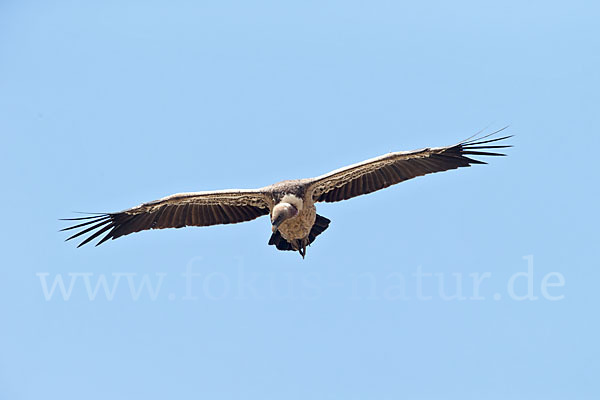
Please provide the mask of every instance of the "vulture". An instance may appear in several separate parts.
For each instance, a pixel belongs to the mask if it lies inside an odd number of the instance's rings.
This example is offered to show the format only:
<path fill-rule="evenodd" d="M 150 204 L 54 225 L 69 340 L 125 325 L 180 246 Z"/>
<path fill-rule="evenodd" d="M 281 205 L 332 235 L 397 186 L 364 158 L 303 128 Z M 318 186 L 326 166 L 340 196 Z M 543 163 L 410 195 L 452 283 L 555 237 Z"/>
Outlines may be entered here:
<path fill-rule="evenodd" d="M 298 251 L 303 259 L 306 253 L 306 247 L 328 228 L 330 220 L 316 213 L 315 202 L 337 202 L 373 192 L 410 179 L 432 173 L 487 163 L 471 157 L 486 156 L 505 156 L 496 149 L 512 147 L 500 142 L 513 136 L 495 137 L 503 129 L 484 136 L 473 137 L 451 146 L 426 148 L 418 150 L 394 152 L 341 168 L 314 178 L 284 181 L 257 189 L 240 189 L 179 193 L 133 207 L 119 212 L 96 214 L 78 218 L 68 218 L 74 225 L 61 230 L 80 230 L 65 240 L 70 240 L 88 234 L 79 247 L 103 235 L 96 246 L 108 240 L 144 230 L 237 223 L 252 220 L 264 215 L 270 215 L 272 233 L 268 243 L 283 251 Z"/>

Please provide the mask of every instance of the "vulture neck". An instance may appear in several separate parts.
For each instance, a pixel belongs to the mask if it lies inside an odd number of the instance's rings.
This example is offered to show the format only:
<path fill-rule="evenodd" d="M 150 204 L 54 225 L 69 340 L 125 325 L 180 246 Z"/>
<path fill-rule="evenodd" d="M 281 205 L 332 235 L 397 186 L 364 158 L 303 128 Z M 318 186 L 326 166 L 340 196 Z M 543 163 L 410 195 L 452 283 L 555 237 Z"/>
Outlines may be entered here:
<path fill-rule="evenodd" d="M 290 194 L 286 194 L 281 200 L 281 203 L 288 203 L 294 206 L 298 211 L 299 213 L 303 208 L 303 200 L 300 198 Z"/>

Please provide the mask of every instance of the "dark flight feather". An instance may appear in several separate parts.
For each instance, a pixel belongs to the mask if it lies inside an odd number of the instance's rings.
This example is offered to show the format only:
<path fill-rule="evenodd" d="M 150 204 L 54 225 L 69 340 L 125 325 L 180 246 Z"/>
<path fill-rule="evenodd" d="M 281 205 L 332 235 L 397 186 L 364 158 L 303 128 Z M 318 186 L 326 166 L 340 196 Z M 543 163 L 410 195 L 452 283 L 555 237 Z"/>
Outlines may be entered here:
<path fill-rule="evenodd" d="M 485 162 L 467 156 L 504 156 L 505 154 L 494 151 L 482 151 L 512 147 L 508 145 L 487 145 L 492 143 L 507 139 L 513 136 L 483 140 L 504 129 L 482 137 L 464 141 L 456 145 L 438 148 L 429 148 L 413 151 L 392 153 L 343 168 L 316 178 L 310 184 L 314 190 L 314 202 L 335 202 L 370 193 L 419 176 L 469 166 L 473 164 L 486 164 Z"/>

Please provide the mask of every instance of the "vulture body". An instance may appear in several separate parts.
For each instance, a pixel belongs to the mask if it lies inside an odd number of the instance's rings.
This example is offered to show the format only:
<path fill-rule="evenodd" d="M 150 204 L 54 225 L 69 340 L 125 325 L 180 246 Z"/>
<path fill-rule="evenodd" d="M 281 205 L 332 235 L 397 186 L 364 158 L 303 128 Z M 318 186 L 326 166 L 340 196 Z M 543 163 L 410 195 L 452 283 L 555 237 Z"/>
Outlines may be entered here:
<path fill-rule="evenodd" d="M 269 214 L 273 230 L 268 245 L 274 245 L 279 250 L 298 251 L 303 258 L 309 245 L 329 226 L 330 220 L 316 213 L 315 202 L 335 202 L 370 193 L 418 176 L 485 163 L 470 156 L 504 156 L 496 149 L 512 147 L 508 145 L 490 144 L 512 137 L 510 136 L 486 139 L 497 132 L 485 136 L 464 141 L 452 146 L 391 153 L 333 171 L 315 178 L 283 181 L 263 188 L 246 190 L 225 190 L 176 194 L 119 212 L 67 219 L 76 223 L 62 230 L 81 229 L 66 241 L 88 234 L 79 247 L 103 235 L 97 244 L 136 232 L 152 229 L 177 228 L 188 226 L 203 226 L 244 222 Z"/>

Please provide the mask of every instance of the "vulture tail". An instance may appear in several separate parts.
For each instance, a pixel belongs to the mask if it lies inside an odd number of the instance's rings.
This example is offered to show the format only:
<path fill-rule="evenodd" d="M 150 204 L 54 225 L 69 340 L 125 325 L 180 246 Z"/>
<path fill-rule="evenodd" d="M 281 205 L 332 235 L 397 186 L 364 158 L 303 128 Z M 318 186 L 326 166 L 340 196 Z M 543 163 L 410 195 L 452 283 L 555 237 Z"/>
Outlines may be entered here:
<path fill-rule="evenodd" d="M 304 251 L 305 245 L 310 245 L 316 238 L 316 237 L 327 229 L 331 221 L 328 219 L 317 214 L 315 222 L 308 236 L 305 240 L 307 240 L 304 247 L 299 239 L 296 247 L 299 247 L 298 251 L 304 256 Z M 285 239 L 281 235 L 278 230 L 271 235 L 268 245 L 275 245 L 278 250 L 287 251 L 293 251 L 297 249 Z"/>

